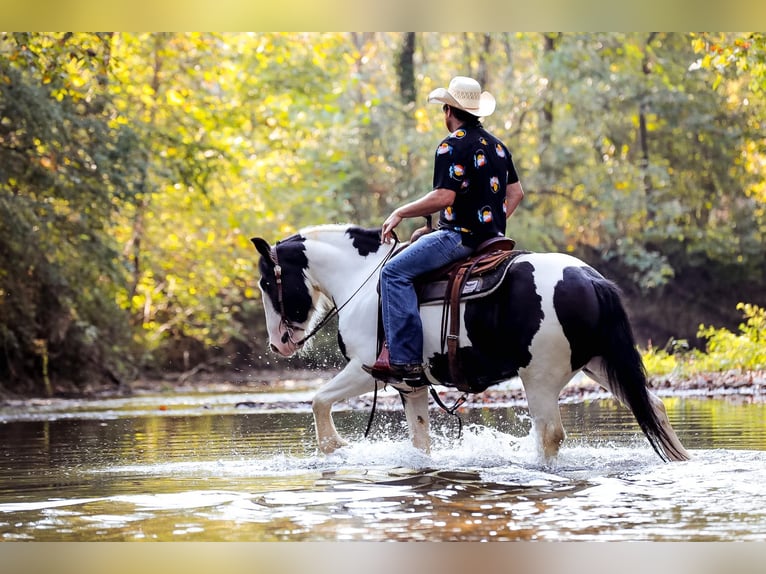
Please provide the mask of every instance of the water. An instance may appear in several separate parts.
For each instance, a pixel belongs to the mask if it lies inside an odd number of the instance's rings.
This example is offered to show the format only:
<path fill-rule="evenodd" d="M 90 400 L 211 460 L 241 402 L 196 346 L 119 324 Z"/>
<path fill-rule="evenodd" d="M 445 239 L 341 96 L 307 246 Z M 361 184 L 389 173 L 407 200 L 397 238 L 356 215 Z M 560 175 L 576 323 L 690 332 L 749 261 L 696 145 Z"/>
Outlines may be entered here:
<path fill-rule="evenodd" d="M 433 411 L 435 445 L 430 457 L 409 447 L 400 409 L 378 411 L 370 438 L 363 438 L 369 409 L 337 411 L 336 425 L 352 444 L 330 457 L 317 454 L 307 392 L 248 395 L 226 394 L 139 397 L 98 401 L 40 401 L 31 405 L 11 405 L 0 409 L 0 540 L 5 541 L 352 541 L 415 540 L 446 541 L 518 540 L 619 541 L 719 541 L 766 540 L 766 506 L 761 498 L 766 477 L 766 405 L 743 400 L 666 398 L 670 419 L 694 459 L 682 463 L 662 464 L 640 434 L 630 414 L 609 399 L 561 405 L 568 438 L 556 464 L 545 465 L 537 458 L 523 406 L 476 404 L 462 413 L 464 426 L 459 437 L 455 418 Z M 256 407 L 236 407 L 238 402 L 254 400 Z"/>

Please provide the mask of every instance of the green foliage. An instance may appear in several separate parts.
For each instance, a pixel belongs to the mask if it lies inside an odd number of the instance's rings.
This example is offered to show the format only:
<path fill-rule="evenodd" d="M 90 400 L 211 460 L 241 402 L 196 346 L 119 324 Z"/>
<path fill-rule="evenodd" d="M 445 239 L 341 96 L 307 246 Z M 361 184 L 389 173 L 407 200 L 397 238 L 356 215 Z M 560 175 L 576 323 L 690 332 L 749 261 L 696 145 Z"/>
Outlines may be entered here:
<path fill-rule="evenodd" d="M 709 369 L 717 364 L 718 370 L 737 369 L 754 370 L 766 368 L 766 309 L 750 304 L 740 303 L 736 308 L 742 312 L 745 322 L 739 325 L 739 333 L 735 334 L 723 329 L 701 325 L 697 335 L 707 340 L 706 354 L 713 360 L 705 364 L 705 368 Z"/>
<path fill-rule="evenodd" d="M 739 325 L 737 334 L 726 329 L 700 325 L 698 336 L 708 341 L 704 351 L 696 349 L 690 350 L 684 341 L 674 341 L 671 349 L 649 349 L 642 355 L 649 374 L 659 376 L 671 374 L 682 377 L 708 372 L 719 372 L 733 370 L 766 370 L 766 309 L 751 304 L 741 303 L 736 306 L 742 314 L 744 322 Z"/>
<path fill-rule="evenodd" d="M 0 58 L 0 257 L 0 335 L 3 351 L 0 360 L 0 377 L 18 389 L 37 384 L 51 390 L 50 381 L 63 380 L 78 383 L 119 380 L 129 371 L 129 337 L 125 317 L 113 303 L 124 278 L 117 257 L 118 247 L 108 234 L 108 221 L 129 189 L 117 190 L 117 182 L 125 180 L 131 168 L 120 159 L 125 129 L 111 127 L 108 120 L 108 102 L 99 90 L 75 80 L 81 74 L 95 73 L 106 53 L 102 38 L 94 34 L 73 43 L 70 35 L 17 35 L 0 38 L 3 54 Z"/>

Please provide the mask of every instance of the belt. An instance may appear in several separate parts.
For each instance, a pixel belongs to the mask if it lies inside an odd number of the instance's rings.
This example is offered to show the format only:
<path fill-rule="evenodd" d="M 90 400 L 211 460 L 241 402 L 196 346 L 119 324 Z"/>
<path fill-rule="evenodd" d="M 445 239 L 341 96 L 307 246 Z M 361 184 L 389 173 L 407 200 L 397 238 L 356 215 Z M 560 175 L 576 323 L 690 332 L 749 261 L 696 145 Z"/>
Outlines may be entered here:
<path fill-rule="evenodd" d="M 463 227 L 451 225 L 441 225 L 437 228 L 440 229 L 446 229 L 463 233 L 471 234 L 472 230 Z"/>

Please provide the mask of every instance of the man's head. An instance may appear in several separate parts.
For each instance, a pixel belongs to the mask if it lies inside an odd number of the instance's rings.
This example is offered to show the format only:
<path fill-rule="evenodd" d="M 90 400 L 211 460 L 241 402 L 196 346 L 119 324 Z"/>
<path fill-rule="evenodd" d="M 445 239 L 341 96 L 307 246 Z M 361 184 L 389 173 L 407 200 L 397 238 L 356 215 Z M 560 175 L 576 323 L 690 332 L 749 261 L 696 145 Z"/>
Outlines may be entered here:
<path fill-rule="evenodd" d="M 477 117 L 485 117 L 490 115 L 495 111 L 496 102 L 493 96 L 488 92 L 482 92 L 480 84 L 472 78 L 461 76 L 456 76 L 451 81 L 448 88 L 437 88 L 428 95 L 428 102 L 445 104 L 453 110 L 461 110 Z"/>
<path fill-rule="evenodd" d="M 445 103 L 442 107 L 445 117 L 445 122 L 449 130 L 451 131 L 464 124 L 472 124 L 478 122 L 480 118 L 460 108 L 452 107 Z"/>

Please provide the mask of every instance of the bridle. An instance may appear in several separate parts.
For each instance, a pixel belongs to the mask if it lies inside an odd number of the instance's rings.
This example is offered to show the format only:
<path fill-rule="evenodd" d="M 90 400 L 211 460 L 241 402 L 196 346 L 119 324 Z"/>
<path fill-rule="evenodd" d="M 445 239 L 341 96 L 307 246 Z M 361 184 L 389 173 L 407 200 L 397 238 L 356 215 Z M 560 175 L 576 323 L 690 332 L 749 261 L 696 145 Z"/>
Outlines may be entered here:
<path fill-rule="evenodd" d="M 296 330 L 303 331 L 305 330 L 287 319 L 284 302 L 284 297 L 282 283 L 282 269 L 278 259 L 277 248 L 278 243 L 271 249 L 270 253 L 271 259 L 274 264 L 274 271 L 278 302 L 280 319 L 280 326 L 284 328 L 284 333 L 281 340 L 283 344 L 289 341 L 296 346 L 298 346 L 307 340 L 307 336 L 298 341 L 294 340 L 293 335 Z"/>
<path fill-rule="evenodd" d="M 282 344 L 289 342 L 297 347 L 302 345 L 314 336 L 350 302 L 376 273 L 393 255 L 399 242 L 398 238 L 393 233 L 394 241 L 392 246 L 387 254 L 343 304 L 338 307 L 333 300 L 334 306 L 311 331 L 296 341 L 294 337 L 295 331 L 306 331 L 288 319 L 285 309 L 282 275 L 282 268 L 279 262 L 277 248 L 281 242 L 276 243 L 270 250 L 270 257 L 274 265 L 274 270 L 277 295 L 278 310 L 280 317 L 280 325 L 285 331 L 282 337 Z"/>

